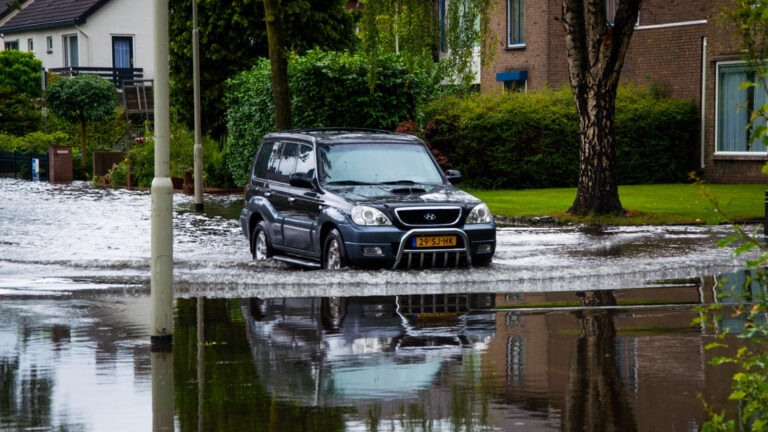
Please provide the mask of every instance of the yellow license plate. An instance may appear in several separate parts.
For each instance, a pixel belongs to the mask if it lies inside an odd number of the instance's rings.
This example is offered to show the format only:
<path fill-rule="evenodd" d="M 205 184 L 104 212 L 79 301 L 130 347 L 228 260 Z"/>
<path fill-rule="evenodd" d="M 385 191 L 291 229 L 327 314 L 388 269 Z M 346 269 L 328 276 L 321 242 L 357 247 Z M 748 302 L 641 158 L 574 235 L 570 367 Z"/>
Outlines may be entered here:
<path fill-rule="evenodd" d="M 429 237 L 417 237 L 413 238 L 412 243 L 413 247 L 418 248 L 428 248 L 441 247 L 456 246 L 457 242 L 456 236 L 431 236 Z"/>

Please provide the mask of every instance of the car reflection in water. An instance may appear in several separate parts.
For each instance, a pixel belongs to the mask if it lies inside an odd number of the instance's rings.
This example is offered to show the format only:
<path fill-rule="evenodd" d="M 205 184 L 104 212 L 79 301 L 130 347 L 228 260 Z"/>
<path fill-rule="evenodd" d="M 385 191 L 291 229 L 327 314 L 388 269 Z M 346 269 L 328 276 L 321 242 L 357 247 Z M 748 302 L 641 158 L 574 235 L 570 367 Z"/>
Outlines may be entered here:
<path fill-rule="evenodd" d="M 463 348 L 485 348 L 495 335 L 495 314 L 478 312 L 493 307 L 494 296 L 485 294 L 463 295 L 441 295 L 432 295 L 357 297 L 348 298 L 332 297 L 319 298 L 251 299 L 244 302 L 248 336 L 256 366 L 270 393 L 275 397 L 312 406 L 335 406 L 370 401 L 419 397 L 419 392 L 431 386 L 445 361 L 460 359 Z"/>

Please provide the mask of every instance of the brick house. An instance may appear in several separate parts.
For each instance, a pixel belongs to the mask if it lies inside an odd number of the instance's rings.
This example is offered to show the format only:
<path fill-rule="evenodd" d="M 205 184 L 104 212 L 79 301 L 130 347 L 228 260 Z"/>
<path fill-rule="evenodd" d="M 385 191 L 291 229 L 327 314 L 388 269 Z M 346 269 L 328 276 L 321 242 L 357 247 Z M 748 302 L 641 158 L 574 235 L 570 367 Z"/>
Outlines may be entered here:
<path fill-rule="evenodd" d="M 721 8 L 730 4 L 727 0 L 645 0 L 640 11 L 634 35 L 622 72 L 622 78 L 640 85 L 655 83 L 668 88 L 669 97 L 693 100 L 701 114 L 701 141 L 695 157 L 697 166 L 709 181 L 724 183 L 768 183 L 768 177 L 760 172 L 768 157 L 765 147 L 760 144 L 749 144 L 748 132 L 744 129 L 748 122 L 748 113 L 736 106 L 764 104 L 768 98 L 763 90 L 739 90 L 738 85 L 749 78 L 749 72 L 739 54 L 739 41 L 733 38 L 733 27 L 719 20 Z M 557 19 L 561 13 L 562 0 L 498 0 L 490 22 L 499 42 L 495 59 L 481 70 L 482 92 L 525 90 L 566 85 L 568 77 L 563 26 Z M 608 0 L 609 21 L 619 0 Z"/>

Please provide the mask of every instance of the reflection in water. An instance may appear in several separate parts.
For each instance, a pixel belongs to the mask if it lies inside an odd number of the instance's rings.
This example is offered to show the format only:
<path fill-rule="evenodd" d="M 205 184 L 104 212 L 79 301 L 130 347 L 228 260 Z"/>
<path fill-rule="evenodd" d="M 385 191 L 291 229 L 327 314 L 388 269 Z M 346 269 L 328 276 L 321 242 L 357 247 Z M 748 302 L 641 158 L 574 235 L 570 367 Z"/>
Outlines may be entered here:
<path fill-rule="evenodd" d="M 714 354 L 702 349 L 712 338 L 704 329 L 688 326 L 694 316 L 689 305 L 713 286 L 700 287 L 687 284 L 655 290 L 570 293 L 504 293 L 488 295 L 431 295 L 265 299 L 180 299 L 177 304 L 173 353 L 150 353 L 147 323 L 148 297 L 106 297 L 67 299 L 1 299 L 0 304 L 0 430 L 150 430 L 215 431 L 430 431 L 697 430 L 706 416 L 695 394 L 702 393 L 715 410 L 732 409 L 727 400 L 732 373 L 707 365 Z M 531 305 L 569 306 L 568 310 L 548 309 L 518 310 Z"/>
<path fill-rule="evenodd" d="M 633 431 L 637 429 L 633 411 L 627 398 L 624 386 L 619 376 L 616 345 L 616 330 L 611 310 L 588 310 L 576 312 L 580 332 L 575 348 L 575 354 L 571 358 L 564 416 L 564 430 L 571 431 Z M 611 306 L 616 304 L 616 300 L 611 291 L 589 291 L 577 293 L 582 306 Z"/>

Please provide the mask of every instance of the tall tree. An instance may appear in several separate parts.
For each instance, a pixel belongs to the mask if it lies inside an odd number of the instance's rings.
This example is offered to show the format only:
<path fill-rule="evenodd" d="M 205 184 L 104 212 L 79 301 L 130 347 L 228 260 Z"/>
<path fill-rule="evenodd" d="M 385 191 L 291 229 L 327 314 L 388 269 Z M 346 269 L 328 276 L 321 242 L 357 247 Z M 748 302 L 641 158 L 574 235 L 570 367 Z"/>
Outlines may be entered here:
<path fill-rule="evenodd" d="M 612 23 L 606 15 L 606 0 L 563 0 L 561 21 L 565 29 L 566 47 L 570 82 L 578 112 L 581 139 L 577 196 L 568 213 L 575 214 L 623 214 L 623 209 L 619 198 L 616 171 L 614 132 L 615 100 L 620 74 L 633 32 L 642 0 L 620 0 Z"/>
<path fill-rule="evenodd" d="M 264 0 L 265 16 L 265 20 L 267 28 L 271 75 L 272 90 L 274 107 L 275 124 L 278 131 L 290 129 L 292 124 L 291 117 L 291 110 L 288 83 L 288 75 L 287 54 L 285 47 L 281 18 L 281 13 L 280 0 Z"/>
<path fill-rule="evenodd" d="M 84 169 L 87 160 L 86 155 L 87 138 L 86 133 L 86 121 L 101 121 L 114 113 L 116 106 L 116 99 L 117 93 L 113 84 L 96 75 L 81 74 L 71 78 L 59 78 L 48 87 L 45 99 L 48 107 L 55 115 L 80 124 L 80 151 L 82 155 L 81 161 Z"/>
<path fill-rule="evenodd" d="M 202 125 L 205 133 L 218 137 L 226 134 L 224 92 L 225 80 L 256 65 L 259 59 L 269 56 L 263 2 L 248 0 L 198 0 L 198 21 L 200 36 L 200 54 Z M 344 10 L 344 0 L 283 0 L 281 19 L 288 49 L 301 53 L 315 47 L 330 50 L 340 50 L 352 48 L 355 43 L 353 15 Z M 169 42 L 172 104 L 177 108 L 183 121 L 191 127 L 193 107 L 191 43 L 192 19 L 188 0 L 169 0 Z"/>

